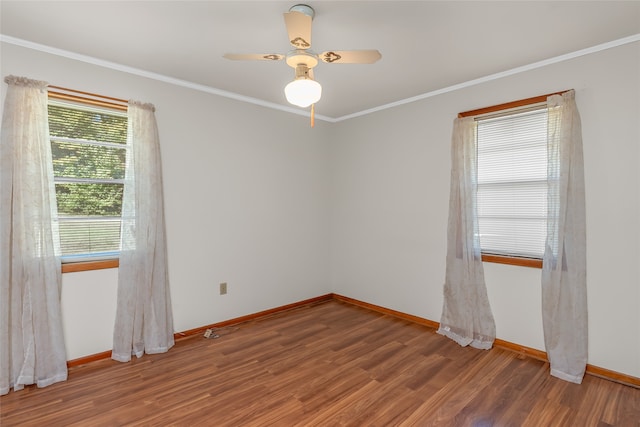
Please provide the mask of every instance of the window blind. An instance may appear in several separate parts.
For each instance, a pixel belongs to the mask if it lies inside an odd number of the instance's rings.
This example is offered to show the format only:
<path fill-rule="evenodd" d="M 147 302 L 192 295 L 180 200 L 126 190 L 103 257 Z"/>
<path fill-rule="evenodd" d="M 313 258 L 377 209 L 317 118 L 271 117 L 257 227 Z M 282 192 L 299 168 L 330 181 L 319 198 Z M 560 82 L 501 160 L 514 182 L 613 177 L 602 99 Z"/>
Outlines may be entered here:
<path fill-rule="evenodd" d="M 120 224 L 126 155 L 127 121 L 126 113 L 88 106 L 49 101 L 49 125 L 58 215 L 58 224 L 63 261 L 116 257 L 120 248 Z"/>
<path fill-rule="evenodd" d="M 543 256 L 546 236 L 547 198 L 547 109 L 543 107 L 531 111 L 517 112 L 493 118 L 477 119 L 477 168 L 477 207 L 481 247 L 483 253 L 500 255 L 539 258 Z"/>

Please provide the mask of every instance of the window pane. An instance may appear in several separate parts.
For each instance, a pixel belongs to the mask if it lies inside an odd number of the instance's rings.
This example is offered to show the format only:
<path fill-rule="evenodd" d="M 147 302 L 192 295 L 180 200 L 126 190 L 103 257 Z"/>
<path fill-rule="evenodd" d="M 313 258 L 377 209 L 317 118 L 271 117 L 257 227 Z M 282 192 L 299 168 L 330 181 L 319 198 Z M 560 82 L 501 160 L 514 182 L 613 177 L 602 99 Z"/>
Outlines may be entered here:
<path fill-rule="evenodd" d="M 481 231 L 480 237 L 482 250 L 485 253 L 501 255 L 507 255 L 540 258 L 544 251 L 546 228 L 546 219 L 524 218 L 479 218 L 479 227 Z M 522 233 L 523 230 L 528 230 L 527 234 Z"/>
<path fill-rule="evenodd" d="M 477 209 L 479 217 L 485 217 L 489 216 L 498 217 L 525 217 L 546 218 L 547 212 L 547 185 L 546 181 L 539 182 L 490 184 L 480 184 L 478 187 L 478 200 Z"/>
<path fill-rule="evenodd" d="M 69 256 L 101 253 L 105 255 L 119 251 L 120 239 L 120 218 L 114 218 L 105 219 L 97 218 L 72 218 L 60 218 L 59 227 L 61 246 L 63 256 Z"/>
<path fill-rule="evenodd" d="M 117 148 L 69 142 L 64 142 L 52 140 L 52 149 L 54 173 L 56 178 L 106 179 L 124 179 L 126 152 L 125 148 Z"/>
<path fill-rule="evenodd" d="M 49 103 L 49 126 L 58 214 L 58 226 L 63 260 L 102 259 L 117 256 L 120 248 L 120 220 L 122 208 L 123 184 L 125 173 L 127 130 L 127 117 L 125 113 L 95 107 L 56 101 Z"/>
<path fill-rule="evenodd" d="M 540 109 L 484 120 L 478 120 L 477 136 L 478 144 L 478 181 L 477 206 L 481 247 L 484 253 L 542 258 L 546 237 L 547 193 L 547 109 Z"/>
<path fill-rule="evenodd" d="M 107 112 L 103 110 L 92 109 L 88 107 L 84 110 L 63 106 L 49 104 L 49 132 L 52 137 L 60 137 L 122 144 L 126 144 L 127 130 L 127 117 L 120 114 Z"/>
<path fill-rule="evenodd" d="M 542 143 L 521 145 L 517 147 L 513 147 L 503 150 L 482 150 L 480 162 L 482 166 L 478 171 L 478 182 L 505 182 L 535 180 L 546 180 L 547 172 L 546 164 L 547 160 L 546 141 L 546 136 Z"/>
<path fill-rule="evenodd" d="M 122 209 L 123 184 L 97 184 L 75 183 L 55 183 L 58 212 L 59 217 L 70 216 L 97 216 L 120 217 Z"/>

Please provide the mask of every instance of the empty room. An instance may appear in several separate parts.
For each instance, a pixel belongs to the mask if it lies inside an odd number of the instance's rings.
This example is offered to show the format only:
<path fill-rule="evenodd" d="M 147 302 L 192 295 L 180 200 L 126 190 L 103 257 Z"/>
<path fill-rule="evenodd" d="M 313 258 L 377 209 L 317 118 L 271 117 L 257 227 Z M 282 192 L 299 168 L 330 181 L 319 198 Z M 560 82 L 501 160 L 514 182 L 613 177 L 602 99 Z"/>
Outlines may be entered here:
<path fill-rule="evenodd" d="M 0 167 L 0 425 L 5 426 L 78 425 L 351 426 L 639 426 L 640 403 L 640 1 L 270 1 L 0 1 L 1 140 Z"/>

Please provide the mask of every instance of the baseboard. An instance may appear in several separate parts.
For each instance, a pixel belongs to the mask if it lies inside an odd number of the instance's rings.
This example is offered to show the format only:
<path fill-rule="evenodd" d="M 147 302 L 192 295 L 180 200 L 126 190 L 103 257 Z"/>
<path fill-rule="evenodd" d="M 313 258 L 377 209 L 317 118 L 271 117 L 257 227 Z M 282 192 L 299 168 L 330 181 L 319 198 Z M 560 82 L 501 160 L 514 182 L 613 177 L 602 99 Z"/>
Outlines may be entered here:
<path fill-rule="evenodd" d="M 546 352 L 536 349 L 517 344 L 507 341 L 495 338 L 494 342 L 494 346 L 515 352 L 521 354 L 519 355 L 530 357 L 544 362 L 548 362 L 548 360 Z"/>
<path fill-rule="evenodd" d="M 75 359 L 67 361 L 67 367 L 69 368 L 84 365 L 93 362 L 97 361 L 111 358 L 112 351 L 108 350 L 103 352 L 90 355 Z"/>
<path fill-rule="evenodd" d="M 339 301 L 387 315 L 413 322 L 437 330 L 439 326 L 439 322 L 401 312 L 337 294 L 331 293 L 270 309 L 185 331 L 174 334 L 175 340 L 203 333 L 207 329 L 214 329 L 260 319 L 268 316 L 297 308 L 321 303 L 332 300 Z M 588 364 L 585 373 L 598 377 L 634 387 L 640 388 L 640 378 Z M 548 362 L 546 352 L 500 339 L 494 340 L 494 346 L 518 353 L 522 355 L 546 362 Z M 111 358 L 111 351 L 104 352 L 95 354 L 68 361 L 67 365 L 69 368 L 100 360 Z"/>
<path fill-rule="evenodd" d="M 424 325 L 437 330 L 439 326 L 438 322 L 379 306 L 336 294 L 333 294 L 333 299 L 372 310 L 378 312 Z M 640 378 L 599 367 L 593 365 L 587 364 L 586 371 L 587 374 L 637 388 L 640 388 Z M 493 346 L 498 347 L 518 353 L 522 355 L 546 362 L 548 362 L 547 354 L 543 351 L 500 339 L 496 339 Z"/>
<path fill-rule="evenodd" d="M 265 317 L 270 315 L 305 306 L 313 305 L 331 300 L 333 299 L 333 294 L 327 294 L 321 296 L 312 298 L 266 310 L 216 323 L 209 325 L 181 332 L 175 334 L 175 338 L 177 339 L 194 335 L 200 334 L 209 329 L 214 329 L 242 323 Z"/>
<path fill-rule="evenodd" d="M 261 318 L 267 317 L 267 316 L 305 306 L 313 305 L 324 302 L 329 301 L 333 299 L 333 293 L 324 295 L 304 300 L 251 314 L 200 327 L 181 332 L 174 333 L 174 339 L 176 340 L 203 333 L 208 329 L 214 329 L 242 323 Z M 67 361 L 67 367 L 69 368 L 87 364 L 96 361 L 106 359 L 110 359 L 112 352 L 111 350 Z"/>
<path fill-rule="evenodd" d="M 351 304 L 377 312 L 406 320 L 435 329 L 439 328 L 439 323 L 431 320 L 412 315 L 365 302 L 344 296 L 337 294 L 332 294 L 333 299 Z"/>

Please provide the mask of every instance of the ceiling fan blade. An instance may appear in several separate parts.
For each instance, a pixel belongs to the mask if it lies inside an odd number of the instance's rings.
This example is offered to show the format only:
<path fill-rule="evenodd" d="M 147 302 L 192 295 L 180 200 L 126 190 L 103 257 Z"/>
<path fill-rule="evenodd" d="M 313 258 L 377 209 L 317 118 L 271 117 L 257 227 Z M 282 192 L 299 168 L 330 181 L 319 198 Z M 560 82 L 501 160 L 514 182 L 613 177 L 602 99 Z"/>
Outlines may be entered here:
<path fill-rule="evenodd" d="M 296 11 L 284 13 L 285 23 L 291 45 L 297 49 L 309 49 L 311 45 L 311 37 L 312 17 Z"/>
<path fill-rule="evenodd" d="M 284 55 L 278 54 L 232 54 L 228 53 L 222 56 L 225 58 L 232 60 L 265 60 L 278 61 L 284 59 Z"/>
<path fill-rule="evenodd" d="M 377 50 L 351 50 L 347 51 L 329 51 L 323 52 L 318 56 L 323 62 L 330 63 L 352 63 L 369 64 L 374 63 L 380 59 L 382 54 Z"/>

